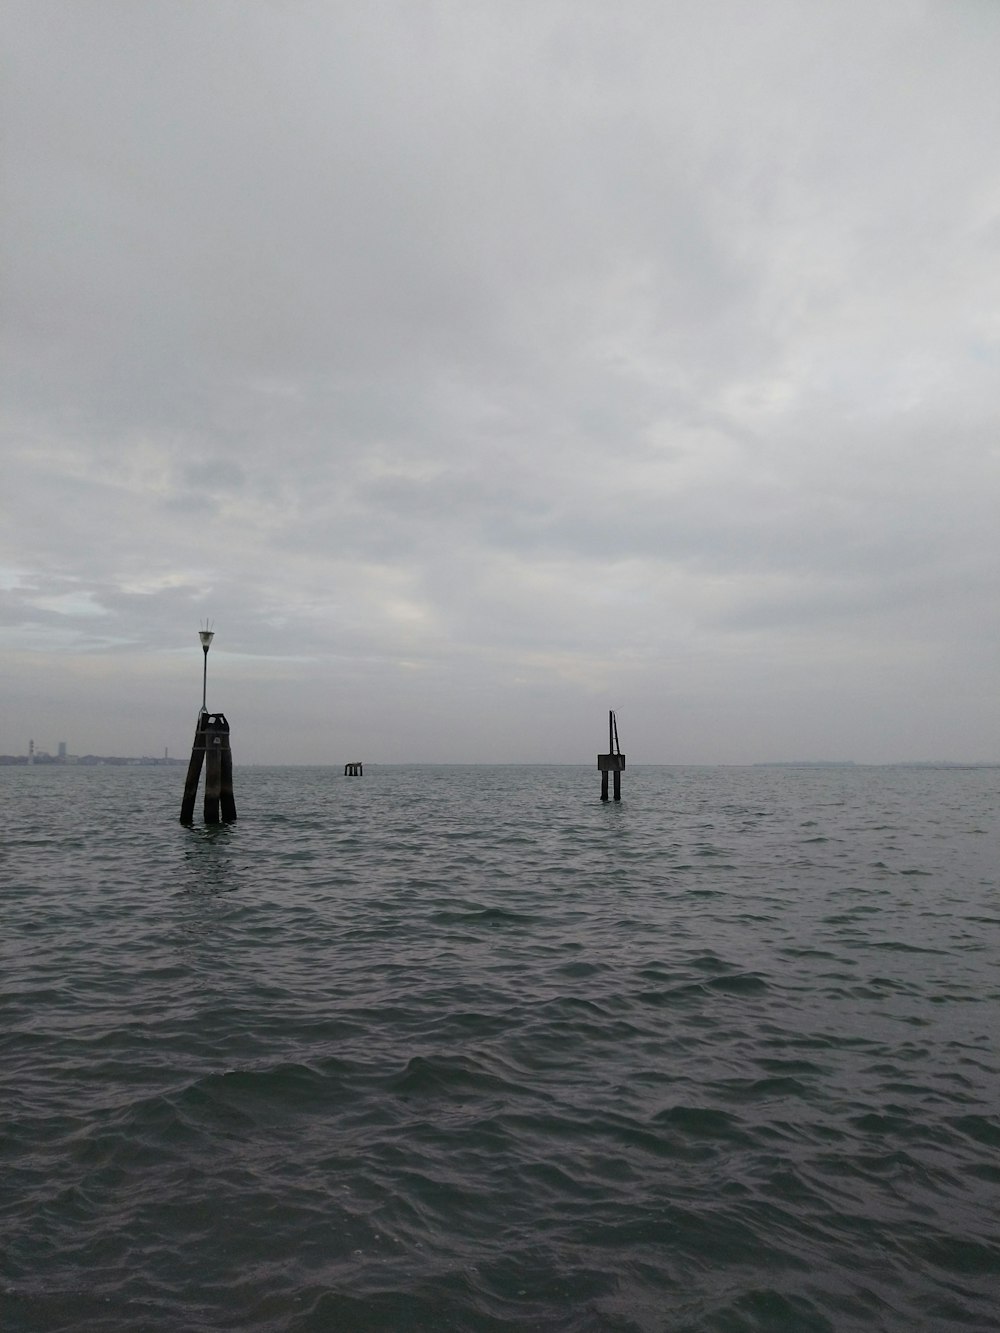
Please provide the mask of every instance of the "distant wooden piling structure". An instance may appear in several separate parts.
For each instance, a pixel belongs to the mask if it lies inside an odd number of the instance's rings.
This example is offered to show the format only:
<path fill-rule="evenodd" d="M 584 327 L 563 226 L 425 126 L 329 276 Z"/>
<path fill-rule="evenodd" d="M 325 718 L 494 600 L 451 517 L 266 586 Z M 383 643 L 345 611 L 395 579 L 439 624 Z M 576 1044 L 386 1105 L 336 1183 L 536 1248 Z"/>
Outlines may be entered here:
<path fill-rule="evenodd" d="M 203 764 L 205 769 L 204 803 L 203 807 L 205 824 L 234 823 L 237 817 L 233 788 L 233 770 L 229 723 L 223 714 L 202 712 L 199 717 L 187 772 L 180 816 L 181 824 L 192 824 L 200 776 Z"/>
<path fill-rule="evenodd" d="M 625 755 L 620 751 L 615 713 L 612 709 L 609 713 L 609 753 L 598 755 L 597 765 L 601 775 L 601 801 L 606 802 L 609 798 L 609 774 L 613 774 L 613 798 L 616 802 L 621 800 L 621 774 L 625 767 Z"/>
<path fill-rule="evenodd" d="M 344 775 L 350 777 L 359 776 L 363 776 L 363 765 L 362 761 L 349 761 L 344 768 Z"/>

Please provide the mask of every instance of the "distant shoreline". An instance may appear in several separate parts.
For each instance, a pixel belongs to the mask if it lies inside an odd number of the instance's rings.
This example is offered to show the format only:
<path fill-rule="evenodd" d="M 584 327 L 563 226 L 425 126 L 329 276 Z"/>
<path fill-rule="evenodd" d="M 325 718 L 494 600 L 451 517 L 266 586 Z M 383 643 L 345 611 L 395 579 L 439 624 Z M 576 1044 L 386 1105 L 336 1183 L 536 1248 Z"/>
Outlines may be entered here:
<path fill-rule="evenodd" d="M 0 766 L 51 767 L 144 766 L 156 766 L 165 767 L 184 766 L 188 760 L 169 757 L 132 757 L 85 755 L 62 758 L 36 754 L 30 761 L 28 756 L 0 755 Z"/>
<path fill-rule="evenodd" d="M 668 762 L 646 761 L 633 763 L 632 770 L 647 768 L 706 769 L 812 769 L 821 770 L 840 769 L 863 770 L 867 769 L 988 770 L 1000 769 L 1000 761 L 958 761 L 944 760 L 871 762 L 812 760 L 791 760 L 787 761 L 723 762 Z M 175 757 L 69 756 L 65 759 L 36 755 L 30 763 L 27 756 L 0 755 L 0 767 L 88 768 L 99 767 L 185 767 L 189 760 Z M 431 761 L 410 760 L 386 762 L 366 761 L 367 769 L 416 767 L 427 768 L 520 768 L 543 767 L 592 768 L 592 763 L 586 760 L 570 761 Z M 239 764 L 239 768 L 291 768 L 340 770 L 340 762 L 310 763 L 264 762 L 255 761 Z"/>

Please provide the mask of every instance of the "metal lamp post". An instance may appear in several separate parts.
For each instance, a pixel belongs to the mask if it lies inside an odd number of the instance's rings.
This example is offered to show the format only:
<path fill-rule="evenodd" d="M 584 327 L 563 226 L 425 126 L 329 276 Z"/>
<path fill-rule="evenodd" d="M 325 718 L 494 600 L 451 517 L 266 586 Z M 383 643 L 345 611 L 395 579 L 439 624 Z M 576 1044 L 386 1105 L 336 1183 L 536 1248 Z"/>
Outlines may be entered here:
<path fill-rule="evenodd" d="M 206 621 L 206 627 L 199 631 L 199 635 L 204 655 L 203 678 L 203 696 L 201 712 L 203 714 L 207 712 L 206 700 L 207 698 L 207 658 L 211 642 L 214 636 L 214 631 L 210 630 Z"/>

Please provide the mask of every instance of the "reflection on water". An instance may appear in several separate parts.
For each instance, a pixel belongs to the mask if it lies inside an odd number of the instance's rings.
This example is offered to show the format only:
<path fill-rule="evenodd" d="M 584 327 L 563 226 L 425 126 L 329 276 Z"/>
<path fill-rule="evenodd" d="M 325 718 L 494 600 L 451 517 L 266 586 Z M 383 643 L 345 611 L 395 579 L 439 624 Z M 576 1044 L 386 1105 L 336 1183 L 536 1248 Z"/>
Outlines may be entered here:
<path fill-rule="evenodd" d="M 241 887 L 241 878 L 236 866 L 233 825 L 205 825 L 196 823 L 179 829 L 183 842 L 183 869 L 186 875 L 178 891 L 199 896 L 232 892 Z"/>

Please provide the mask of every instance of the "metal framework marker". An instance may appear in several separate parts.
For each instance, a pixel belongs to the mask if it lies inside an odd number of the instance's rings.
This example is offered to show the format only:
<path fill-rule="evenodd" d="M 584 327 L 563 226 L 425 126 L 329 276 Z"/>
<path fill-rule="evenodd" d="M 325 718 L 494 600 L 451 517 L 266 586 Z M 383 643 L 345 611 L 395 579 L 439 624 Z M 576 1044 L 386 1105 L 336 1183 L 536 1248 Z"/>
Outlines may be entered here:
<path fill-rule="evenodd" d="M 615 801 L 621 801 L 621 774 L 625 767 L 625 755 L 620 751 L 615 713 L 612 709 L 609 713 L 609 753 L 598 755 L 597 765 L 601 775 L 601 800 L 605 802 L 609 799 L 609 773 L 613 774 L 613 797 Z"/>

